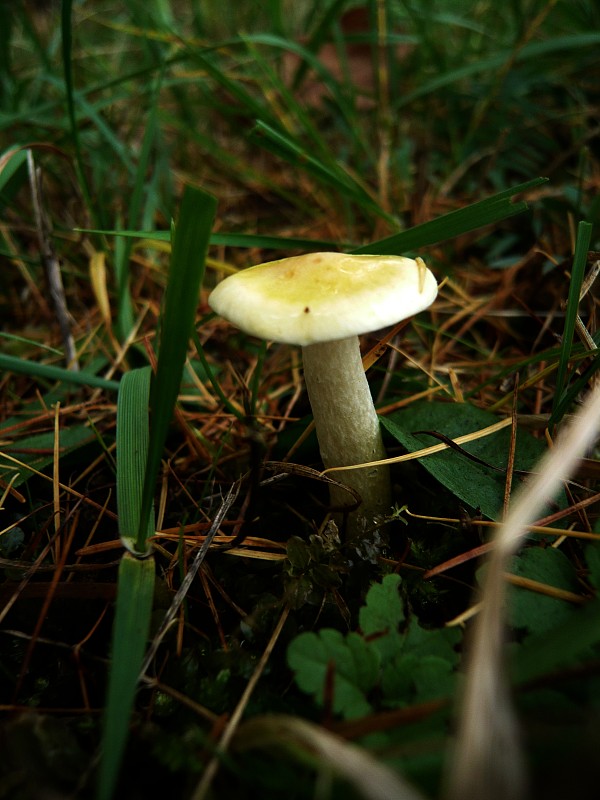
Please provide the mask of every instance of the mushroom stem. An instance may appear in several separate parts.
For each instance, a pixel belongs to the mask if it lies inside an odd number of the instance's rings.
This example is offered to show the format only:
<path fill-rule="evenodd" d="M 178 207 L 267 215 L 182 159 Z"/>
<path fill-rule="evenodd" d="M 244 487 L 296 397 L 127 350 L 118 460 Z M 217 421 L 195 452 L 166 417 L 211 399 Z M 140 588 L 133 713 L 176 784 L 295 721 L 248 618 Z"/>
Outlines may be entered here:
<path fill-rule="evenodd" d="M 323 463 L 326 468 L 364 463 L 386 458 L 379 423 L 362 363 L 359 340 L 356 335 L 344 339 L 313 344 L 303 347 L 304 376 L 314 418 Z M 336 473 L 331 476 L 357 491 L 363 500 L 359 508 L 349 519 L 348 535 L 352 536 L 373 525 L 374 515 L 388 513 L 391 503 L 391 492 L 388 466 L 382 466 Z M 332 487 L 330 494 L 332 505 L 339 506 L 348 505 L 350 498 L 345 490 Z"/>

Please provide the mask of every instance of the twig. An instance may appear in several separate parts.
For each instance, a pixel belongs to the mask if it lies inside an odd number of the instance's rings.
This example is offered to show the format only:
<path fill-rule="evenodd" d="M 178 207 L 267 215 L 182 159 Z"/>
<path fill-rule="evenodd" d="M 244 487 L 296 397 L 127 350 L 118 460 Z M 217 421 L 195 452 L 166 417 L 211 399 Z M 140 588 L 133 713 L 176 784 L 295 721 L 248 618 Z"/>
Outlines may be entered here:
<path fill-rule="evenodd" d="M 44 209 L 41 176 L 41 171 L 35 167 L 32 151 L 28 149 L 27 154 L 27 160 L 34 215 L 40 251 L 40 257 L 48 278 L 50 294 L 52 298 L 65 350 L 65 359 L 67 367 L 75 371 L 79 370 L 74 340 L 71 330 L 70 321 L 59 262 L 53 247 L 50 234 L 51 230 L 49 221 Z"/>

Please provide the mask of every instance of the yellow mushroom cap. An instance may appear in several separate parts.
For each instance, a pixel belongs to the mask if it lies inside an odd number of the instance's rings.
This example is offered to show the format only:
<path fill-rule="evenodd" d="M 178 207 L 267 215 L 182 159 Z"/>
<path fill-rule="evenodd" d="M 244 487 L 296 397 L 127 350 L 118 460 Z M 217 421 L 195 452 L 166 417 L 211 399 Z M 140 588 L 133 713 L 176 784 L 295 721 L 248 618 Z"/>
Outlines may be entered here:
<path fill-rule="evenodd" d="M 265 263 L 246 269 L 226 278 L 213 290 L 208 299 L 211 308 L 238 328 L 259 338 L 303 346 L 362 334 L 394 324 L 427 308 L 437 296 L 437 282 L 423 261 L 397 256 L 349 255 L 331 252 L 322 252 L 293 257 Z"/>

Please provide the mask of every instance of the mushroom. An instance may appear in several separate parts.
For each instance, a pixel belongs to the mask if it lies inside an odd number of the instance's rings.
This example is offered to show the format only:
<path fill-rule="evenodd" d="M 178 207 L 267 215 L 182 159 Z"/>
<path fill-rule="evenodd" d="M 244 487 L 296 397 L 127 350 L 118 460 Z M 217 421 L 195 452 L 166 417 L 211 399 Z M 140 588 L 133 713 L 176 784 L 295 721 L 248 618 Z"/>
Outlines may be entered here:
<path fill-rule="evenodd" d="M 428 307 L 437 295 L 437 282 L 420 257 L 416 260 L 398 256 L 352 255 L 324 251 L 260 264 L 227 277 L 210 294 L 208 301 L 213 310 L 240 329 L 259 338 L 302 346 L 305 382 L 312 409 L 323 463 L 328 468 L 378 461 L 386 457 L 378 419 L 361 360 L 359 335 L 396 323 Z M 373 524 L 375 515 L 387 514 L 392 503 L 388 465 L 378 465 L 357 470 L 343 471 L 339 480 L 358 493 L 362 502 L 349 521 L 348 534 L 355 535 Z M 332 506 L 349 505 L 349 493 L 341 487 L 331 489 Z"/>

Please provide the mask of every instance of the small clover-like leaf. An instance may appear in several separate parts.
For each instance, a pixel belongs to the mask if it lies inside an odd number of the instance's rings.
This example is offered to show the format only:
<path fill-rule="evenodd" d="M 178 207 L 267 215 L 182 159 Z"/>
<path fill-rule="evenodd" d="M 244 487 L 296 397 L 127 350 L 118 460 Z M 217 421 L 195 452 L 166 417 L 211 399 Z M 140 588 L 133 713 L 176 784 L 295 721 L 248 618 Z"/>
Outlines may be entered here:
<path fill-rule="evenodd" d="M 297 536 L 293 536 L 289 538 L 286 547 L 287 557 L 294 572 L 301 572 L 309 567 L 310 560 L 310 553 L 307 545 L 304 540 Z"/>
<path fill-rule="evenodd" d="M 458 628 L 446 628 L 431 630 L 422 627 L 413 620 L 407 630 L 403 645 L 403 652 L 416 652 L 420 657 L 431 656 L 442 658 L 454 665 L 459 661 L 459 655 L 455 648 L 459 642 L 462 634 Z"/>
<path fill-rule="evenodd" d="M 455 677 L 453 666 L 447 659 L 432 655 L 421 656 L 412 652 L 400 655 L 385 667 L 382 678 L 382 692 L 387 704 L 397 707 L 401 707 L 408 704 L 424 702 L 451 694 Z"/>
<path fill-rule="evenodd" d="M 399 626 L 404 620 L 404 615 L 402 599 L 398 590 L 400 579 L 399 575 L 392 574 L 384 577 L 382 582 L 373 584 L 367 593 L 365 606 L 360 609 L 359 616 L 359 622 L 362 633 L 379 652 L 384 661 L 394 656 L 400 650 L 402 638 L 398 630 Z"/>
<path fill-rule="evenodd" d="M 358 717 L 370 712 L 372 708 L 366 696 L 376 683 L 379 670 L 379 660 L 377 652 L 368 645 L 358 634 L 351 633 L 344 637 L 339 631 L 331 629 L 323 629 L 318 634 L 310 632 L 301 634 L 292 641 L 288 649 L 287 657 L 289 666 L 294 670 L 297 684 L 305 693 L 312 694 L 321 706 L 324 700 L 324 692 L 329 672 L 333 670 L 333 694 L 332 701 L 333 711 L 347 718 Z"/>

